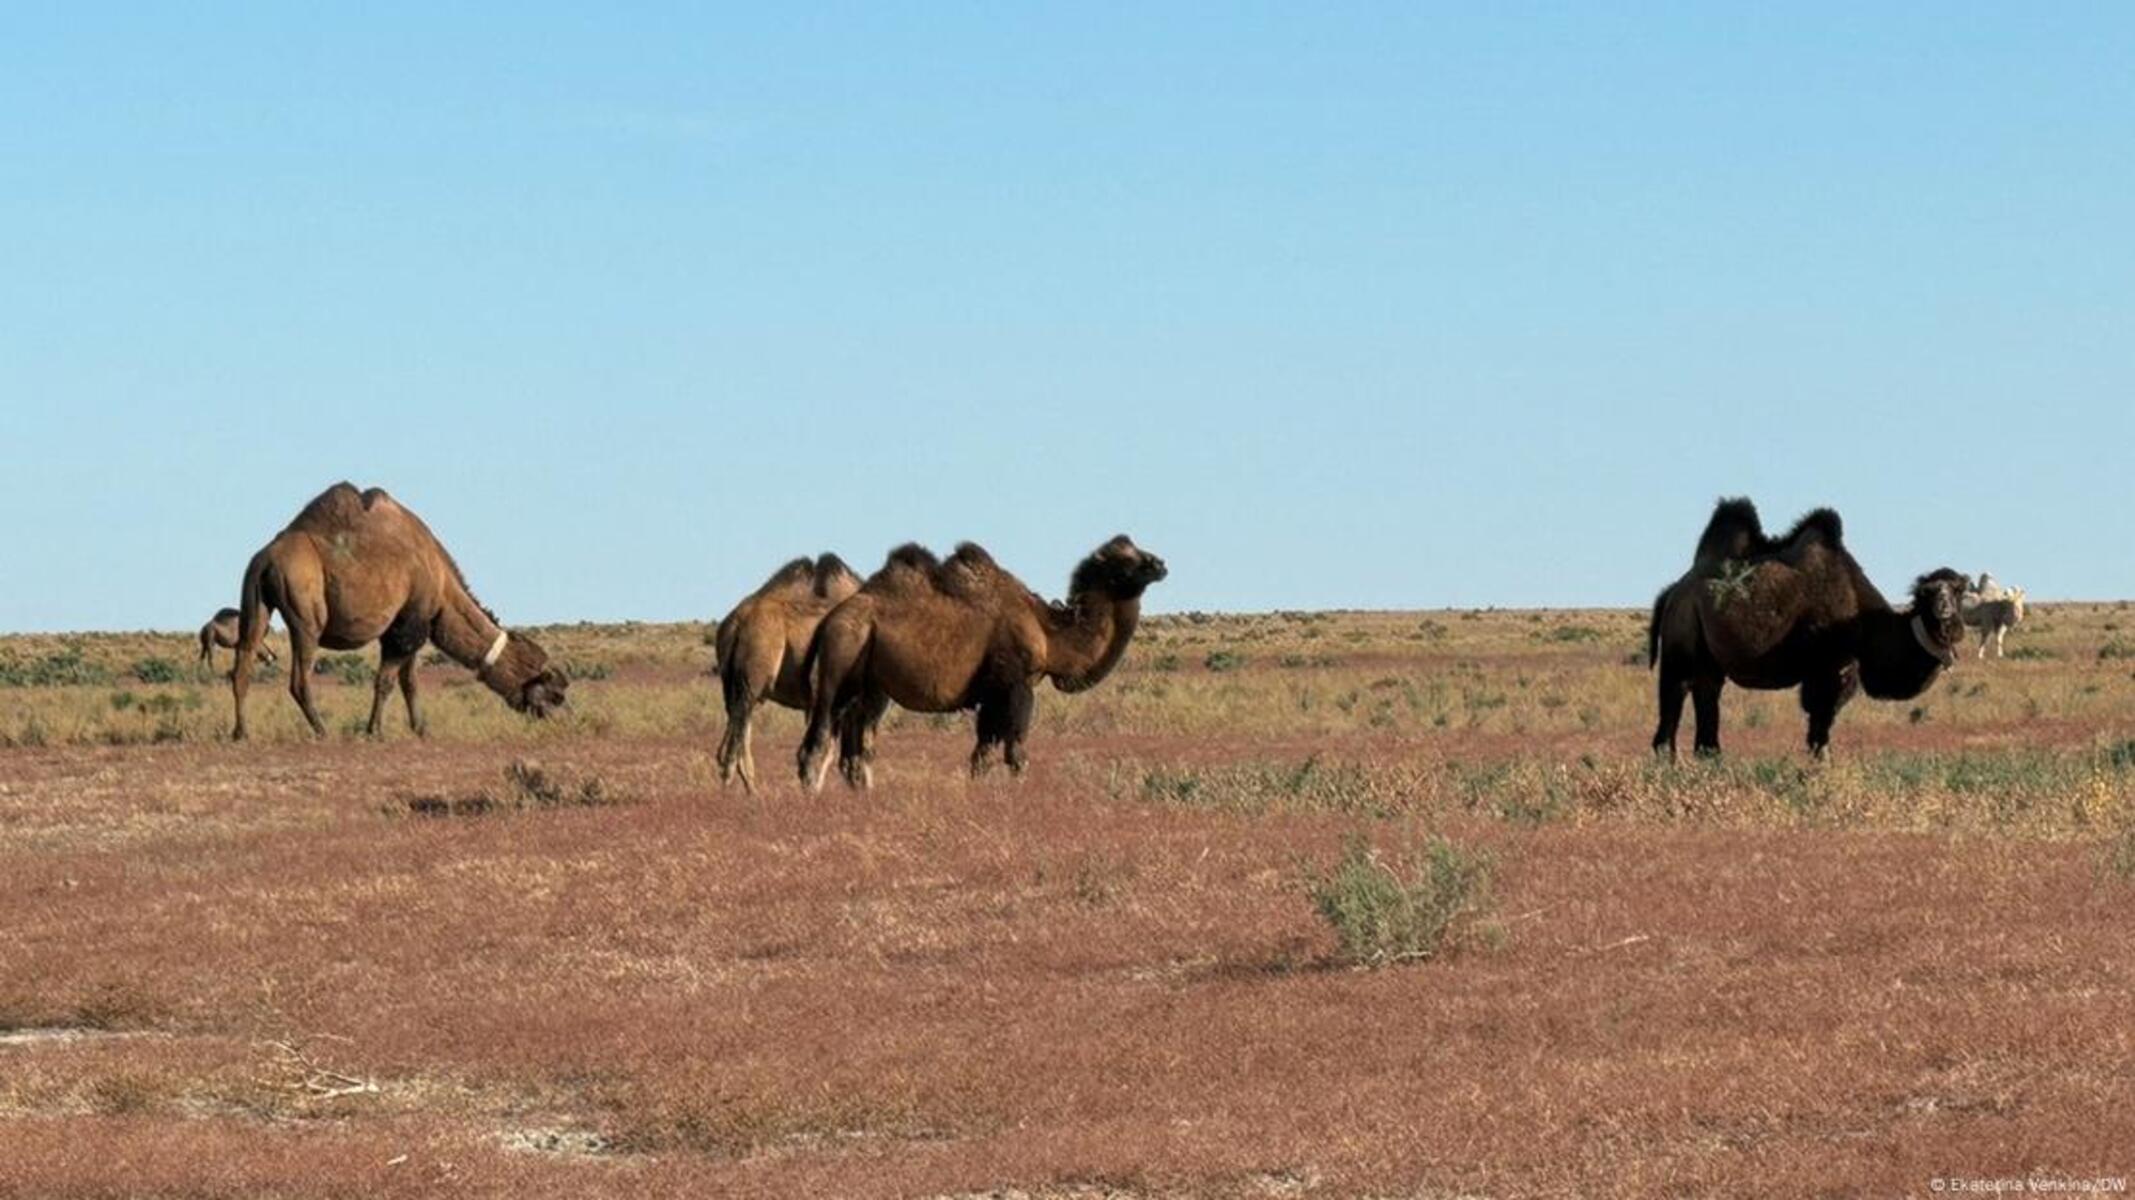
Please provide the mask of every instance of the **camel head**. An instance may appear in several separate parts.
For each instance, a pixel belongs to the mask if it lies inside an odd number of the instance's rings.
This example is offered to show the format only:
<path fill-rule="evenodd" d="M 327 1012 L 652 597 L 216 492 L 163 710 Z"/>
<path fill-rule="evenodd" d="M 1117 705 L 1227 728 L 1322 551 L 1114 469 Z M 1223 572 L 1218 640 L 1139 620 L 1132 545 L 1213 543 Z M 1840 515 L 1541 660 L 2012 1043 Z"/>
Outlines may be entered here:
<path fill-rule="evenodd" d="M 1947 666 L 1955 664 L 1956 648 L 1963 640 L 1962 602 L 1967 581 L 1964 576 L 1949 568 L 1942 568 L 1920 577 L 1915 582 L 1912 595 L 1912 623 L 1916 637 L 1922 646 Z"/>
<path fill-rule="evenodd" d="M 1168 569 L 1162 558 L 1139 548 L 1126 534 L 1120 534 L 1100 546 L 1075 569 L 1070 586 L 1071 595 L 1099 593 L 1115 599 L 1128 600 L 1138 599 L 1148 586 L 1167 578 Z"/>
<path fill-rule="evenodd" d="M 529 637 L 512 633 L 495 664 L 481 673 L 482 680 L 503 698 L 513 710 L 543 719 L 567 704 L 568 677 L 561 667 L 551 664 L 545 651 Z"/>

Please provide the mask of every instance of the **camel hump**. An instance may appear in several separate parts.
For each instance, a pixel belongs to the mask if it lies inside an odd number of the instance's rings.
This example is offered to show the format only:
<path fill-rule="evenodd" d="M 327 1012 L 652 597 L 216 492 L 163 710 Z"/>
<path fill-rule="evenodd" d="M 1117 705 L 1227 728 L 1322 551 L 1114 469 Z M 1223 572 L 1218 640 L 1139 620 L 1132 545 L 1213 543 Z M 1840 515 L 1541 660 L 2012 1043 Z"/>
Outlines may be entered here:
<path fill-rule="evenodd" d="M 931 574 L 941 566 L 940 559 L 932 552 L 915 542 L 901 545 L 890 551 L 885 560 L 883 570 L 887 571 L 893 568 L 915 570 Z"/>
<path fill-rule="evenodd" d="M 1747 497 L 1732 497 L 1719 500 L 1697 545 L 1695 562 L 1702 566 L 1746 558 L 1768 544 L 1759 515 L 1753 503 Z"/>
<path fill-rule="evenodd" d="M 842 583 L 857 586 L 859 582 L 857 574 L 835 553 L 824 553 L 815 560 L 812 571 L 813 590 L 818 597 L 829 598 L 833 590 Z"/>
<path fill-rule="evenodd" d="M 1794 544 L 1813 537 L 1834 548 L 1842 547 L 1843 543 L 1843 523 L 1838 513 L 1831 508 L 1822 507 L 1805 514 L 1782 541 L 1787 544 Z"/>
<path fill-rule="evenodd" d="M 384 488 L 374 487 L 363 491 L 360 498 L 362 505 L 367 512 L 382 505 L 390 509 L 396 509 L 401 508 Z"/>
<path fill-rule="evenodd" d="M 967 541 L 959 544 L 952 554 L 948 565 L 959 566 L 974 570 L 999 570 L 998 565 L 989 552 L 979 545 Z"/>
<path fill-rule="evenodd" d="M 789 561 L 776 570 L 758 591 L 764 591 L 798 584 L 811 579 L 813 574 L 813 565 L 809 559 L 804 556 Z"/>

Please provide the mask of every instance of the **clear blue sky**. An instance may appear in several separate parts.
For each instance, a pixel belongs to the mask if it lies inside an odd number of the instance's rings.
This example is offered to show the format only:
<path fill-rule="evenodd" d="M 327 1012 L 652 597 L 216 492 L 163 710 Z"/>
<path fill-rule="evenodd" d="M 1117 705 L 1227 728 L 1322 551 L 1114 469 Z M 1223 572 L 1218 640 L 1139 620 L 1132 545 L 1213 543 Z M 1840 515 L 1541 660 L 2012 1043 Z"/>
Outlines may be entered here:
<path fill-rule="evenodd" d="M 235 597 L 243 563 L 317 490 L 338 479 L 385 486 L 429 519 L 507 621 L 715 616 L 788 556 L 832 548 L 869 569 L 894 542 L 980 540 L 1042 592 L 1057 595 L 1075 558 L 1121 529 L 1172 562 L 1159 609 L 1642 604 L 1684 565 L 1714 496 L 1748 492 L 1776 524 L 1817 503 L 1841 508 L 1856 551 L 1887 592 L 1942 563 L 2064 597 L 2135 596 L 2135 6 L 1970 4 L 561 6 L 10 5 L 0 36 L 0 629 L 185 628 Z"/>

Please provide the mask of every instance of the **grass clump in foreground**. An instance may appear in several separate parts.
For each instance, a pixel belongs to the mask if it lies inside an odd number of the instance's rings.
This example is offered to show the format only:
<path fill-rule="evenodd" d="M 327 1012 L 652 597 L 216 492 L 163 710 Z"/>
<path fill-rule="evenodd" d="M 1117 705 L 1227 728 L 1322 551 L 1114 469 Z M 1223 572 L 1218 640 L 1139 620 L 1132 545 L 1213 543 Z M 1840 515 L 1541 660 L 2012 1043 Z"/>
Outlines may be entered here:
<path fill-rule="evenodd" d="M 537 764 L 526 760 L 516 760 L 504 769 L 504 787 L 500 790 L 486 789 L 461 796 L 419 795 L 406 798 L 406 812 L 425 817 L 480 816 L 496 813 L 576 807 L 605 807 L 629 802 L 629 798 L 611 789 L 599 774 L 580 776 L 554 774 Z"/>
<path fill-rule="evenodd" d="M 1367 967 L 1444 956 L 1476 934 L 1493 939 L 1501 930 L 1487 919 L 1494 906 L 1491 889 L 1496 863 L 1488 852 L 1467 849 L 1440 835 L 1433 835 L 1403 863 L 1388 863 L 1362 836 L 1353 836 L 1333 869 L 1309 875 L 1306 888 L 1316 910 L 1338 936 L 1340 962 Z"/>

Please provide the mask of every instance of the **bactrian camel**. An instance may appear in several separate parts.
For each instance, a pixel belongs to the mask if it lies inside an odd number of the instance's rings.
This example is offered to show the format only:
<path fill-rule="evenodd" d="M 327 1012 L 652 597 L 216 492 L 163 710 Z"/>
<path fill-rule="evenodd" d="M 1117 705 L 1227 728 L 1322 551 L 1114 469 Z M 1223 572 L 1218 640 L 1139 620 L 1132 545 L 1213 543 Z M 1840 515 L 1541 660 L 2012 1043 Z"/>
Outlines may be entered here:
<path fill-rule="evenodd" d="M 1036 683 L 1048 678 L 1063 692 L 1081 692 L 1103 679 L 1121 659 L 1137 626 L 1144 589 L 1167 576 L 1165 563 L 1120 534 L 1103 544 L 1074 569 L 1066 602 L 1050 604 L 1035 595 L 982 549 L 967 542 L 944 561 L 914 544 L 894 550 L 880 570 L 822 621 L 810 652 L 811 690 L 808 727 L 797 756 L 801 779 L 810 789 L 819 789 L 827 769 L 828 742 L 833 726 L 839 731 L 841 771 L 854 787 L 870 786 L 877 727 L 890 702 L 921 713 L 976 709 L 977 743 L 970 760 L 974 774 L 984 771 L 998 750 L 1016 774 L 1026 765 L 1024 744 L 1034 712 Z"/>

